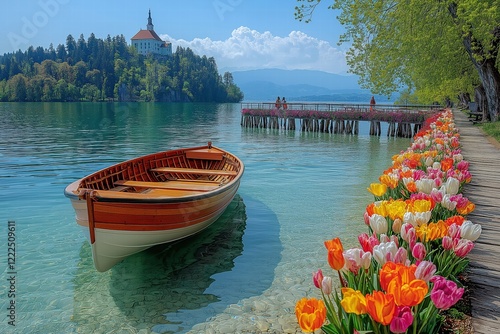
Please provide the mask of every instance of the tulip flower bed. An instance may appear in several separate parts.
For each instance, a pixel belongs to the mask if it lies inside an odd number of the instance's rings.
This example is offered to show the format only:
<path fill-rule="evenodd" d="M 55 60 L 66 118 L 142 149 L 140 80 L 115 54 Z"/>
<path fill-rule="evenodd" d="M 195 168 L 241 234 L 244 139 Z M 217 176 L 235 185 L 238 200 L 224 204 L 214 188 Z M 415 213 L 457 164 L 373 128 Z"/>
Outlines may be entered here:
<path fill-rule="evenodd" d="M 481 232 L 481 226 L 468 220 L 466 216 L 476 208 L 462 193 L 463 185 L 471 181 L 467 163 L 461 155 L 458 129 L 454 126 L 452 111 L 446 110 L 426 120 L 421 131 L 415 135 L 412 145 L 404 152 L 393 157 L 393 163 L 379 178 L 380 182 L 371 184 L 368 189 L 374 196 L 374 202 L 367 206 L 364 219 L 368 232 L 358 236 L 360 247 L 345 250 L 339 237 L 326 241 L 327 261 L 334 275 L 324 275 L 321 269 L 313 274 L 313 283 L 320 290 L 322 298 L 303 298 L 297 302 L 295 311 L 299 325 L 304 332 L 313 332 L 320 329 L 325 333 L 422 333 L 439 333 L 443 311 L 449 309 L 463 297 L 464 289 L 456 277 L 464 271 L 468 263 L 467 256 Z M 332 276 L 339 279 L 340 289 L 333 288 Z"/>

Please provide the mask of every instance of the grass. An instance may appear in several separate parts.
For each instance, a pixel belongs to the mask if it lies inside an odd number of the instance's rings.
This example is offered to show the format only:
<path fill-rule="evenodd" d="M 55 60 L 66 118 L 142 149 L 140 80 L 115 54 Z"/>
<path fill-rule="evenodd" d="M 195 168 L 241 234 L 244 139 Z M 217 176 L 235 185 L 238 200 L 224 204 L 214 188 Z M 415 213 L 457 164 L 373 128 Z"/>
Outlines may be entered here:
<path fill-rule="evenodd" d="M 500 142 L 500 121 L 498 121 L 494 122 L 482 123 L 480 126 L 485 133 L 490 136 L 494 138 L 498 141 Z"/>

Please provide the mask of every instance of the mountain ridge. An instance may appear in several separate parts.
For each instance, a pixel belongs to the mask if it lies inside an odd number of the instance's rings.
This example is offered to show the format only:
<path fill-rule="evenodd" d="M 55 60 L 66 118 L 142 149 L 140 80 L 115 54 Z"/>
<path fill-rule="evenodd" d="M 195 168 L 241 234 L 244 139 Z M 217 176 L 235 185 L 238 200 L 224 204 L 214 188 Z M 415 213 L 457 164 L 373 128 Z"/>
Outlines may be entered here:
<path fill-rule="evenodd" d="M 368 103 L 373 94 L 369 90 L 361 88 L 358 83 L 358 77 L 354 75 L 341 75 L 315 70 L 293 70 L 271 69 L 259 69 L 255 70 L 236 71 L 232 73 L 234 82 L 241 90 L 244 94 L 244 101 L 265 101 L 269 100 L 274 101 L 278 96 L 285 97 L 289 101 L 340 101 L 361 102 Z M 375 95 L 376 100 L 388 100 L 387 97 Z"/>

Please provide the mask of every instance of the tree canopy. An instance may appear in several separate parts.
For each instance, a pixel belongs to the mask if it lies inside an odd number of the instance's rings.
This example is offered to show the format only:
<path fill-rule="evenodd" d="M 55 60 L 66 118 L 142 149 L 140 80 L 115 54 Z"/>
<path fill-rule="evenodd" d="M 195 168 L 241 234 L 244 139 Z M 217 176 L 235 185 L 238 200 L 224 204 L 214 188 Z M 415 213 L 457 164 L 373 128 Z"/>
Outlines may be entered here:
<path fill-rule="evenodd" d="M 360 76 L 360 84 L 376 93 L 387 95 L 399 91 L 410 93 L 415 100 L 421 103 L 459 99 L 464 103 L 468 103 L 472 94 L 489 119 L 497 121 L 500 108 L 500 76 L 499 72 L 500 22 L 500 7 L 496 0 L 461 0 L 445 1 L 423 0 L 416 1 L 358 0 L 333 0 L 329 8 L 339 11 L 338 21 L 347 29 L 338 42 L 351 44 L 346 58 L 351 72 Z M 310 21 L 315 8 L 322 0 L 296 0 L 300 3 L 296 8 L 296 19 Z"/>
<path fill-rule="evenodd" d="M 55 48 L 51 45 L 48 49 L 30 47 L 25 51 L 6 54 L 0 57 L 0 101 L 100 101 L 107 100 L 130 101 L 217 102 L 240 102 L 243 98 L 242 91 L 233 83 L 231 73 L 227 72 L 223 76 L 218 73 L 217 65 L 213 57 L 199 56 L 193 53 L 192 49 L 179 47 L 171 56 L 142 56 L 132 47 L 128 45 L 123 35 L 98 39 L 92 33 L 86 41 L 82 34 L 76 41 L 71 34 L 67 36 L 65 45 L 60 44 Z"/>

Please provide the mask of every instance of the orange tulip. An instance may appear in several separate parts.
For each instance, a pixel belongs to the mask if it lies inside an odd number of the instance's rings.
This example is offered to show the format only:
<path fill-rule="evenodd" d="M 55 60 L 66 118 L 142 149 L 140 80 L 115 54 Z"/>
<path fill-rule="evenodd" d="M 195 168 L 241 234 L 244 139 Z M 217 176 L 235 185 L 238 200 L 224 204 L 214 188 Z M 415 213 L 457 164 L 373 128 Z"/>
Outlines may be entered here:
<path fill-rule="evenodd" d="M 458 208 L 458 206 L 456 209 L 459 214 L 464 216 L 470 213 L 475 210 L 475 205 L 473 202 L 469 201 L 468 200 L 468 204 L 466 206 Z"/>
<path fill-rule="evenodd" d="M 450 217 L 445 220 L 445 222 L 447 226 L 452 226 L 450 225 L 456 224 L 457 226 L 461 226 L 465 220 L 465 217 L 464 217 L 460 215 L 457 215 Z"/>
<path fill-rule="evenodd" d="M 384 291 L 387 291 L 389 285 L 392 280 L 398 279 L 402 284 L 406 284 L 410 282 L 415 279 L 416 265 L 406 266 L 400 263 L 396 263 L 388 261 L 382 267 L 379 273 L 379 279 L 381 286 Z"/>
<path fill-rule="evenodd" d="M 371 316 L 373 320 L 383 325 L 389 325 L 393 319 L 396 308 L 396 305 L 394 300 L 394 296 L 390 294 L 386 294 L 381 291 L 375 291 L 370 295 L 366 295 L 366 303 L 367 313 Z"/>
<path fill-rule="evenodd" d="M 441 170 L 443 170 L 445 172 L 452 168 L 454 163 L 454 160 L 451 158 L 446 158 L 442 160 L 441 161 Z"/>
<path fill-rule="evenodd" d="M 311 333 L 318 329 L 320 329 L 324 323 L 326 319 L 326 308 L 323 301 L 313 298 L 308 299 L 304 297 L 297 302 L 295 309 L 296 316 L 300 327 L 305 332 Z"/>
<path fill-rule="evenodd" d="M 367 313 L 366 306 L 366 300 L 364 295 L 358 290 L 354 290 L 351 288 L 341 288 L 343 298 L 340 302 L 343 308 L 346 313 L 354 313 L 358 315 L 365 314 Z"/>
<path fill-rule="evenodd" d="M 324 242 L 326 248 L 328 252 L 328 262 L 332 269 L 337 270 L 341 270 L 345 263 L 345 260 L 343 254 L 343 246 L 339 238 L 338 237 L 331 240 L 329 240 Z"/>
<path fill-rule="evenodd" d="M 380 182 L 385 185 L 392 189 L 396 188 L 398 184 L 399 180 L 393 178 L 393 177 L 384 174 L 379 177 Z"/>
<path fill-rule="evenodd" d="M 425 297 L 428 291 L 428 286 L 426 282 L 419 279 L 415 279 L 408 283 L 402 283 L 400 279 L 393 279 L 389 284 L 387 289 L 387 293 L 392 294 L 394 297 L 395 304 L 398 306 L 407 306 L 411 307 L 417 305 L 421 303 Z"/>

